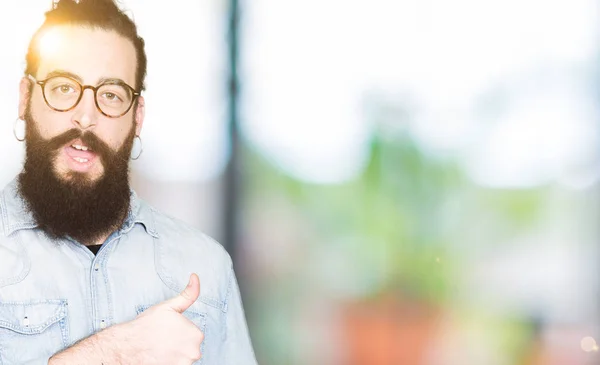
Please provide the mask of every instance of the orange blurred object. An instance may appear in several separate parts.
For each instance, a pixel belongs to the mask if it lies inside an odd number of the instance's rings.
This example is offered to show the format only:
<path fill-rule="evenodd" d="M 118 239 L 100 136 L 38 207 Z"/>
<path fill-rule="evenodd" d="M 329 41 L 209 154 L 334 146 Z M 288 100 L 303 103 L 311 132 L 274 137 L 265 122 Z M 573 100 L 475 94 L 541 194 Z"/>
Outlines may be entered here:
<path fill-rule="evenodd" d="M 373 302 L 352 303 L 344 306 L 342 317 L 342 337 L 344 352 L 343 365 L 425 365 L 425 357 L 436 334 L 439 315 L 440 311 L 427 304 L 408 302 L 404 302 L 395 298 L 383 298 Z"/>

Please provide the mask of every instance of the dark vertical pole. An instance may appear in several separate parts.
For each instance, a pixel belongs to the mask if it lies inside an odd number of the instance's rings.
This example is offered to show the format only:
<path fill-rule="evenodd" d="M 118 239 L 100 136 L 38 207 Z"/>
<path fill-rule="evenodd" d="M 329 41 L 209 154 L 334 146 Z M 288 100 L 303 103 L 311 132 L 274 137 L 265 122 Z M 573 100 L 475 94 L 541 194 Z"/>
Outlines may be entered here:
<path fill-rule="evenodd" d="M 238 41 L 239 23 L 238 0 L 229 0 L 228 35 L 228 57 L 229 63 L 228 86 L 228 131 L 230 146 L 230 158 L 225 172 L 224 201 L 224 219 L 223 223 L 224 231 L 224 236 L 223 243 L 235 263 L 235 258 L 240 209 L 240 191 L 242 174 L 240 156 L 240 143 L 238 115 L 239 82 L 238 77 L 238 52 L 239 48 Z"/>

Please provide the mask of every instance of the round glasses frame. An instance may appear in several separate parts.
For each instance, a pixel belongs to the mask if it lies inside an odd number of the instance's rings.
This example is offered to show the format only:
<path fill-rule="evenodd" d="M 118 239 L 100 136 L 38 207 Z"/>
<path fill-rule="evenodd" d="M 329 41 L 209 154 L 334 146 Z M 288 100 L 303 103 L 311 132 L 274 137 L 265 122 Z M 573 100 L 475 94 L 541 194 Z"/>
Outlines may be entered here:
<path fill-rule="evenodd" d="M 135 101 L 141 94 L 126 83 L 118 83 L 110 82 L 101 84 L 97 86 L 83 85 L 76 80 L 68 76 L 55 76 L 39 81 L 34 77 L 28 73 L 27 77 L 36 84 L 41 87 L 44 100 L 48 107 L 59 112 L 66 112 L 74 109 L 80 102 L 86 89 L 91 89 L 93 92 L 95 105 L 98 110 L 103 115 L 110 118 L 118 118 L 123 116 L 129 112 Z M 81 91 L 76 102 L 75 102 L 73 106 L 67 109 L 59 109 L 51 106 L 46 97 L 45 84 L 51 79 L 56 77 L 63 77 L 73 81 L 80 86 Z M 118 115 L 111 115 L 104 112 L 98 104 L 97 93 L 100 88 L 106 85 L 119 85 L 128 88 L 132 94 L 131 102 L 127 109 L 122 113 Z"/>

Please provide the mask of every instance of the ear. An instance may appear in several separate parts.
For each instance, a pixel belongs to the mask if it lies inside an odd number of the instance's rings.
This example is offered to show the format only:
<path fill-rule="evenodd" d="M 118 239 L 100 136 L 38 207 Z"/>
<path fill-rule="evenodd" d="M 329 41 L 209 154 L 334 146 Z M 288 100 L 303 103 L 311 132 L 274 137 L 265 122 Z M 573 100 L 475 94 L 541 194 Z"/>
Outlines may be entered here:
<path fill-rule="evenodd" d="M 31 80 L 26 77 L 23 77 L 20 82 L 19 89 L 19 118 L 24 119 L 25 112 L 31 96 L 30 93 L 31 84 Z"/>
<path fill-rule="evenodd" d="M 145 116 L 145 100 L 143 96 L 139 96 L 137 102 L 137 106 L 135 112 L 134 121 L 136 125 L 136 136 L 139 136 L 141 132 Z"/>

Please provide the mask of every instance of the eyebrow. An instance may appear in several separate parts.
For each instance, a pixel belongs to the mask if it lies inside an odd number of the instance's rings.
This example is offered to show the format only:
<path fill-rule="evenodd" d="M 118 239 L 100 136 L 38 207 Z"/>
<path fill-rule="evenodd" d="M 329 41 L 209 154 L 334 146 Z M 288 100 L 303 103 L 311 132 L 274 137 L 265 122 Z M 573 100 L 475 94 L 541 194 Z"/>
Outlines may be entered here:
<path fill-rule="evenodd" d="M 83 80 L 77 75 L 73 73 L 67 71 L 61 70 L 55 70 L 50 72 L 46 75 L 46 79 L 53 77 L 64 76 L 74 79 L 83 84 Z"/>
<path fill-rule="evenodd" d="M 54 70 L 50 72 L 46 75 L 46 79 L 59 76 L 68 77 L 74 79 L 80 83 L 80 84 L 84 84 L 82 78 L 77 75 L 71 72 L 63 70 L 57 69 L 59 70 Z M 115 78 L 101 77 L 95 85 L 99 85 L 107 83 L 112 83 L 128 85 L 126 82 L 119 78 Z"/>

